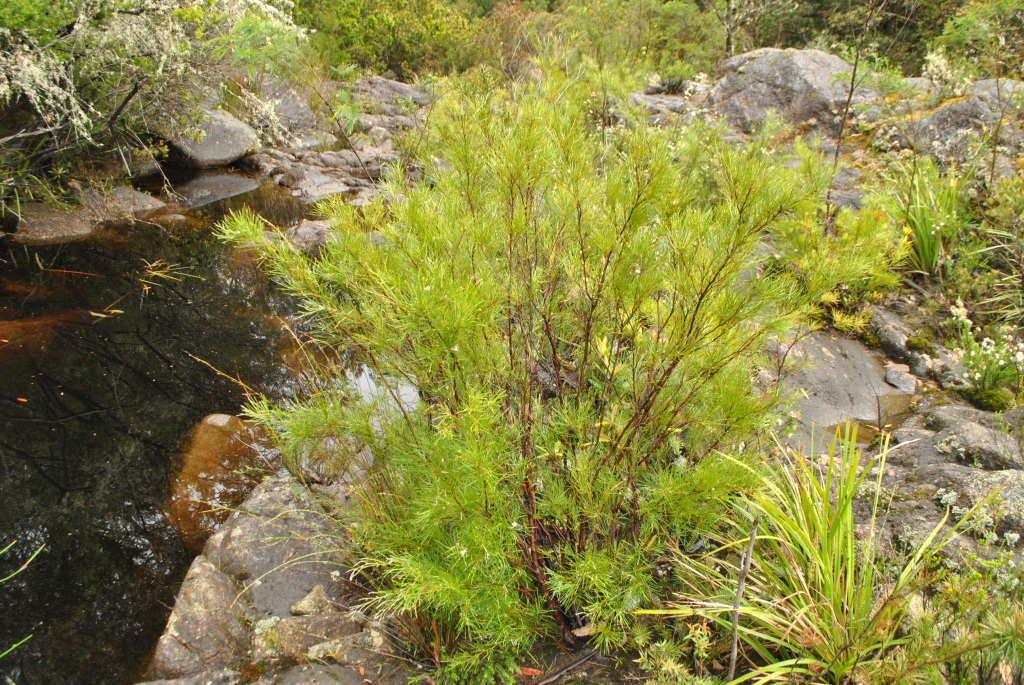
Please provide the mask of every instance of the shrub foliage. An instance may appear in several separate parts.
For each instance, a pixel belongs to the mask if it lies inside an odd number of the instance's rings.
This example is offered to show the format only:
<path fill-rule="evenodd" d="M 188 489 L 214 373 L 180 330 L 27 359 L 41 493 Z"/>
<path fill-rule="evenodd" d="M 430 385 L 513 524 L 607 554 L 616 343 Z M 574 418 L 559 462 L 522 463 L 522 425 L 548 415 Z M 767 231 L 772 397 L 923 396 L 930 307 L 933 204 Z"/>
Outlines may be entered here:
<path fill-rule="evenodd" d="M 274 273 L 301 298 L 326 340 L 349 349 L 368 366 L 380 388 L 415 385 L 420 400 L 413 406 L 392 389 L 373 397 L 352 397 L 335 390 L 289 408 L 256 407 L 255 413 L 277 429 L 285 454 L 298 460 L 329 447 L 338 468 L 365 446 L 374 454 L 355 528 L 363 570 L 378 583 L 374 603 L 401 619 L 429 656 L 452 669 L 492 669 L 546 633 L 572 643 L 587 634 L 603 648 L 624 644 L 634 610 L 651 606 L 660 587 L 655 568 L 678 542 L 713 525 L 729 501 L 755 484 L 756 474 L 743 463 L 752 460 L 780 402 L 777 387 L 754 382 L 766 340 L 787 331 L 844 276 L 840 254 L 803 270 L 761 269 L 764 238 L 795 214 L 804 218 L 820 202 L 827 179 L 810 157 L 790 170 L 753 149 L 724 145 L 716 132 L 699 126 L 683 131 L 621 125 L 593 94 L 609 90 L 581 73 L 548 68 L 543 79 L 505 89 L 482 74 L 438 102 L 418 153 L 427 178 L 412 188 L 396 170 L 389 183 L 389 202 L 357 210 L 339 203 L 325 211 L 337 234 L 314 262 L 279 240 L 268 240 L 251 214 L 234 215 L 222 229 L 226 237 L 259 243 Z"/>

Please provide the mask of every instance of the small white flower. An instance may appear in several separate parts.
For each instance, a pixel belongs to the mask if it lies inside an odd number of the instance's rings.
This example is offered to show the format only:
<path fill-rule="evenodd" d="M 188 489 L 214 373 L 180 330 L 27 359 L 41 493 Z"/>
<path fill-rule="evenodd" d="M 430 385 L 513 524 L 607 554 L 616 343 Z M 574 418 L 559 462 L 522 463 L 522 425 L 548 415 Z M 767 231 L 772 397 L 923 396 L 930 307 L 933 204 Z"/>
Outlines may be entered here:
<path fill-rule="evenodd" d="M 454 353 L 459 351 L 459 346 L 456 344 L 450 348 L 450 351 Z"/>
<path fill-rule="evenodd" d="M 431 287 L 432 286 L 428 285 L 424 287 L 425 292 L 426 291 L 430 291 Z"/>
<path fill-rule="evenodd" d="M 464 548 L 460 551 L 460 555 L 464 557 L 467 554 L 468 550 Z"/>

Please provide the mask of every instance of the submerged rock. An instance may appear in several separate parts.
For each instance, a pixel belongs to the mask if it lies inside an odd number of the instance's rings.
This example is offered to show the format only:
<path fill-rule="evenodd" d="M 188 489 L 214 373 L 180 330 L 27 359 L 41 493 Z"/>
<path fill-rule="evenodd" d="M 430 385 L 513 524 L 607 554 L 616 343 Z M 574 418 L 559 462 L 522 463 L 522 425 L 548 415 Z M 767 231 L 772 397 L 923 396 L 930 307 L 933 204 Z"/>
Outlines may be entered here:
<path fill-rule="evenodd" d="M 85 216 L 82 210 L 75 211 L 62 209 L 43 204 L 27 204 L 20 207 L 20 216 L 13 239 L 20 243 L 31 245 L 53 244 L 84 239 L 93 234 L 97 228 L 96 222 Z"/>
<path fill-rule="evenodd" d="M 223 414 L 214 414 L 208 416 L 193 428 L 179 457 L 180 466 L 173 480 L 167 507 L 168 520 L 181 535 L 186 544 L 194 553 L 198 553 L 207 539 L 230 514 L 230 509 L 240 504 L 257 483 L 261 473 L 260 468 L 266 469 L 270 464 L 258 447 L 261 437 L 260 432 L 237 417 Z"/>
<path fill-rule="evenodd" d="M 253 179 L 237 173 L 223 172 L 204 174 L 193 179 L 175 189 L 175 193 L 181 198 L 187 208 L 197 208 L 232 197 L 254 191 L 259 187 L 259 183 Z"/>

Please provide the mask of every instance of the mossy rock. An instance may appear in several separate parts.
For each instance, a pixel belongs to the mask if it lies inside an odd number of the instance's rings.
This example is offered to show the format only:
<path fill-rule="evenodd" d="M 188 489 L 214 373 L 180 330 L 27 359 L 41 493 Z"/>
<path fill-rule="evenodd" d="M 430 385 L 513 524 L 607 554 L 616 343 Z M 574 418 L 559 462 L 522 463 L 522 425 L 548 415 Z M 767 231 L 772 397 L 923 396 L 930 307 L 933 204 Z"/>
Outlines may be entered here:
<path fill-rule="evenodd" d="M 868 333 L 863 333 L 860 337 L 861 342 L 865 345 L 871 348 L 876 348 L 880 347 L 880 341 L 878 337 L 872 334 Z"/>
<path fill-rule="evenodd" d="M 914 335 L 916 336 L 911 336 L 906 339 L 906 346 L 908 350 L 933 355 L 936 349 L 934 342 L 922 335 Z"/>
<path fill-rule="evenodd" d="M 961 396 L 977 408 L 987 411 L 998 412 L 1004 412 L 1013 407 L 1015 398 L 1011 392 L 1005 389 L 986 390 L 974 388 L 959 390 Z"/>

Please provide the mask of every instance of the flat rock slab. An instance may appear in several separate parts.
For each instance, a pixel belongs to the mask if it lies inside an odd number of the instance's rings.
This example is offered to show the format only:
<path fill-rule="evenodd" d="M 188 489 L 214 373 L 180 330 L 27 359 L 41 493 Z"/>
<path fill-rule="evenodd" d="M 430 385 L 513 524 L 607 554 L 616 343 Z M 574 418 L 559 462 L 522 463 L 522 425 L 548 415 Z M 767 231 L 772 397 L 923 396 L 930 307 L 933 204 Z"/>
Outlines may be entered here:
<path fill-rule="evenodd" d="M 126 186 L 114 188 L 108 195 L 93 187 L 80 193 L 81 202 L 92 211 L 94 219 L 102 221 L 107 220 L 142 219 L 165 206 L 164 202 L 147 194 Z"/>
<path fill-rule="evenodd" d="M 70 211 L 42 204 L 21 205 L 21 219 L 13 236 L 14 241 L 29 245 L 54 244 L 79 240 L 89 237 L 97 230 L 97 223 L 85 215 L 85 210 Z"/>
<path fill-rule="evenodd" d="M 223 172 L 202 175 L 190 181 L 175 189 L 175 193 L 182 199 L 187 208 L 197 208 L 232 197 L 254 191 L 259 187 L 259 182 L 242 174 Z"/>
<path fill-rule="evenodd" d="M 209 169 L 229 165 L 252 151 L 258 145 L 258 136 L 255 130 L 222 110 L 207 110 L 199 126 L 201 135 L 196 139 L 180 134 L 170 135 L 170 143 L 180 155 L 182 162 L 187 166 L 202 169 Z"/>
<path fill-rule="evenodd" d="M 322 585 L 336 596 L 341 578 L 348 576 L 348 571 L 338 563 L 333 552 L 337 546 L 337 540 L 329 536 L 330 524 L 317 513 L 319 509 L 306 489 L 286 478 L 271 478 L 260 484 L 241 507 L 233 513 L 219 533 L 209 541 L 204 552 L 225 572 L 242 582 L 261 617 L 287 618 L 291 616 L 291 607 L 306 597 L 318 585 Z"/>
<path fill-rule="evenodd" d="M 821 332 L 812 332 L 788 351 L 787 360 L 794 362 L 795 368 L 782 382 L 796 397 L 791 409 L 798 428 L 795 438 L 802 444 L 807 445 L 812 434 L 830 433 L 848 421 L 855 423 L 878 423 L 880 411 L 884 422 L 894 411 L 900 399 L 909 395 L 886 382 L 886 366 L 878 354 L 857 341 Z"/>

